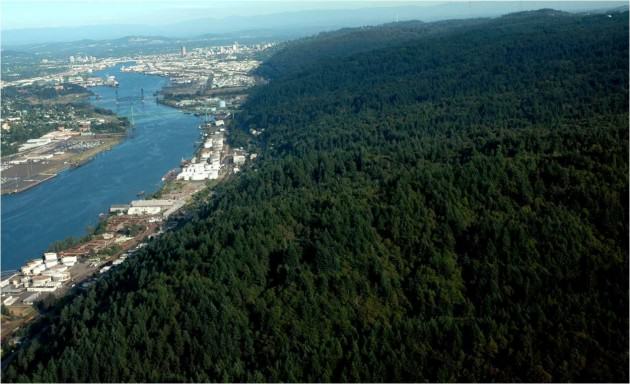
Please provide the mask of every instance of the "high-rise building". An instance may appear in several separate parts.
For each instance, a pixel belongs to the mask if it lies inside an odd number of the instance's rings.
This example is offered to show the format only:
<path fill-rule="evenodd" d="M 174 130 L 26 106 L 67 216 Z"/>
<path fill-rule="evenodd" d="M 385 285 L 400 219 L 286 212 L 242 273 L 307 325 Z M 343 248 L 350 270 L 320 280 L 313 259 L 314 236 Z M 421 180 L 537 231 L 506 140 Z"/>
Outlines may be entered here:
<path fill-rule="evenodd" d="M 186 48 L 185 46 L 181 46 L 181 55 L 182 57 L 186 56 L 187 52 L 186 53 Z"/>

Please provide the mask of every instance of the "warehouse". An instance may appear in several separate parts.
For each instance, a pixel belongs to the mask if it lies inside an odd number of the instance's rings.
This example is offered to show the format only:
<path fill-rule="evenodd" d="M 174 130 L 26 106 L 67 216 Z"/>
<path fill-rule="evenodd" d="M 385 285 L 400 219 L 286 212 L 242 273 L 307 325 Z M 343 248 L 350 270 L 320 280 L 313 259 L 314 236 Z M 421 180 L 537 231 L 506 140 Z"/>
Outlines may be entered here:
<path fill-rule="evenodd" d="M 130 215 L 155 215 L 172 206 L 174 202 L 171 200 L 135 200 L 131 202 L 131 206 L 127 213 Z"/>

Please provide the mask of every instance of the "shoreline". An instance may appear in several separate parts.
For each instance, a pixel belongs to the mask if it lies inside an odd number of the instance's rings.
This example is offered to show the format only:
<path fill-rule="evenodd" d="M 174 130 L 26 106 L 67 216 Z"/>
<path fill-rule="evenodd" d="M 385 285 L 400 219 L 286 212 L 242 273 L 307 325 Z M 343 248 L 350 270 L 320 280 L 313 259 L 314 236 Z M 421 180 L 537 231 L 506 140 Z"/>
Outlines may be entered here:
<path fill-rule="evenodd" d="M 23 186 L 13 189 L 0 188 L 0 196 L 16 195 L 27 191 L 42 184 L 47 181 L 49 181 L 63 172 L 78 168 L 88 163 L 102 153 L 112 149 L 126 140 L 127 134 L 100 134 L 106 136 L 101 139 L 107 140 L 107 141 L 90 150 L 80 153 L 68 158 L 61 166 L 53 167 L 46 170 L 46 173 L 42 172 L 39 175 L 49 176 L 38 180 L 22 180 L 31 182 Z"/>
<path fill-rule="evenodd" d="M 172 164 L 173 168 L 163 176 L 162 184 L 157 190 L 130 202 L 111 205 L 108 213 L 101 216 L 96 229 L 78 242 L 63 243 L 70 238 L 53 241 L 48 249 L 58 252 L 60 260 L 68 257 L 75 258 L 77 264 L 68 270 L 68 280 L 56 285 L 51 291 L 41 291 L 41 298 L 47 293 L 58 300 L 77 293 L 86 288 L 108 271 L 134 255 L 135 251 L 146 245 L 147 241 L 179 225 L 188 216 L 187 212 L 198 204 L 199 196 L 204 196 L 217 186 L 239 170 L 234 159 L 236 152 L 241 160 L 240 164 L 244 163 L 243 149 L 233 149 L 226 141 L 232 115 L 228 113 L 223 119 L 212 123 L 199 121 L 198 127 L 200 136 L 195 142 L 191 160 L 187 160 L 179 164 Z M 111 137 L 109 141 L 78 154 L 73 158 L 77 161 L 75 165 L 68 164 L 42 181 L 28 187 L 35 187 L 65 171 L 85 165 L 101 153 L 111 149 L 125 140 L 133 127 L 129 127 L 127 133 Z M 35 289 L 31 280 L 33 276 L 15 271 L 20 280 L 14 285 L 15 277 L 11 278 L 14 292 L 12 296 L 16 306 L 23 306 Z M 14 336 L 16 331 L 34 322 L 43 313 L 37 313 L 30 318 L 18 319 L 9 325 L 4 324 L 10 328 L 3 332 L 2 339 Z M 196 114 L 181 107 L 166 104 L 157 99 L 155 103 L 179 112 L 183 115 Z M 33 259 L 20 269 L 28 268 Z M 160 206 L 156 211 L 153 206 Z M 64 245 L 55 246 L 57 242 Z"/>
<path fill-rule="evenodd" d="M 47 178 L 40 180 L 32 184 L 30 184 L 26 186 L 19 190 L 9 191 L 0 191 L 0 195 L 2 196 L 7 195 L 15 195 L 29 190 L 38 186 L 46 181 L 47 181 L 56 177 L 60 172 L 48 176 Z"/>
<path fill-rule="evenodd" d="M 174 224 L 182 220 L 181 213 L 195 204 L 195 196 L 199 193 L 213 188 L 228 177 L 229 173 L 223 172 L 215 180 L 191 181 L 179 180 L 175 178 L 164 180 L 162 186 L 143 201 L 150 201 L 154 199 L 164 199 L 166 194 L 172 200 L 174 195 L 183 194 L 183 202 L 167 216 L 165 212 L 159 214 L 165 217 L 157 222 L 151 220 L 152 215 L 140 215 L 133 218 L 143 222 L 144 228 L 141 232 L 120 243 L 115 242 L 116 238 L 112 238 L 106 247 L 95 252 L 93 251 L 78 257 L 77 263 L 70 268 L 72 278 L 48 294 L 59 300 L 87 289 L 93 282 L 112 268 L 135 254 L 135 252 L 145 246 L 147 241 L 172 228 Z M 79 243 L 54 253 L 55 255 L 76 257 L 76 249 L 85 247 L 91 243 L 105 242 L 105 235 L 113 231 L 109 228 L 115 226 L 115 221 L 130 216 L 117 214 L 111 211 L 100 221 L 99 225 L 104 225 L 104 232 L 95 232 L 90 234 Z M 2 341 L 14 335 L 19 329 L 32 323 L 48 312 L 28 312 L 28 317 L 14 319 L 3 325 Z M 33 305 L 25 305 L 20 299 L 19 303 L 9 305 L 10 308 L 33 308 Z M 198 145 L 192 156 L 197 156 L 203 150 L 203 145 Z M 22 267 L 11 274 L 13 279 L 21 274 Z M 115 251 L 111 253 L 100 253 L 109 249 Z M 23 292 L 19 297 L 26 296 Z M 11 358 L 12 354 L 6 357 Z"/>

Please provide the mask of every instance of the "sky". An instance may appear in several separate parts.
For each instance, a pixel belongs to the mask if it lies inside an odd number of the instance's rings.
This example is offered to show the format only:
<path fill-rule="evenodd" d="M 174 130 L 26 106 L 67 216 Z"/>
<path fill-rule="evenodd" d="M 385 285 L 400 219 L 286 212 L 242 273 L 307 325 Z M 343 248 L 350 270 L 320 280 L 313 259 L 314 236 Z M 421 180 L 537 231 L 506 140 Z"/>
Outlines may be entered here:
<path fill-rule="evenodd" d="M 201 17 L 225 18 L 231 16 L 245 16 L 315 9 L 346 9 L 376 7 L 388 7 L 404 5 L 433 5 L 449 2 L 471 2 L 464 0 L 418 0 L 396 1 L 370 0 L 321 0 L 317 1 L 307 0 L 251 0 L 247 1 L 205 0 L 0 0 L 0 30 L 49 27 L 71 27 L 92 25 L 121 24 L 161 25 Z M 522 4 L 533 0 L 516 0 Z"/>
<path fill-rule="evenodd" d="M 446 1 L 376 1 L 372 0 L 338 1 L 326 0 L 316 1 L 270 1 L 266 0 L 238 1 L 175 0 L 7 0 L 1 0 L 0 4 L 1 18 L 1 30 L 48 27 L 69 27 L 108 24 L 133 24 L 156 25 L 177 22 L 200 17 L 224 18 L 230 16 L 245 16 L 315 9 L 344 9 L 404 5 L 435 5 Z"/>

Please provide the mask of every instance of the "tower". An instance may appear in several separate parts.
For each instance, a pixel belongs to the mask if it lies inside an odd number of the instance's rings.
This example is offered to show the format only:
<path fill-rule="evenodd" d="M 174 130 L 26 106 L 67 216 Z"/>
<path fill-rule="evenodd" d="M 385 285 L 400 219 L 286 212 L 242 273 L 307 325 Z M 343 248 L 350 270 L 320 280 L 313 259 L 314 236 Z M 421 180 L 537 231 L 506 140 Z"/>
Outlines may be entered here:
<path fill-rule="evenodd" d="M 182 45 L 181 48 L 181 56 L 184 57 L 185 57 L 187 53 L 186 51 L 186 47 Z"/>

